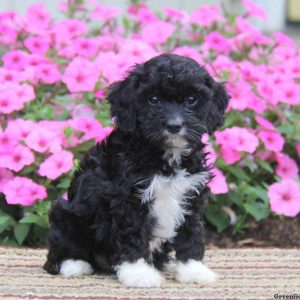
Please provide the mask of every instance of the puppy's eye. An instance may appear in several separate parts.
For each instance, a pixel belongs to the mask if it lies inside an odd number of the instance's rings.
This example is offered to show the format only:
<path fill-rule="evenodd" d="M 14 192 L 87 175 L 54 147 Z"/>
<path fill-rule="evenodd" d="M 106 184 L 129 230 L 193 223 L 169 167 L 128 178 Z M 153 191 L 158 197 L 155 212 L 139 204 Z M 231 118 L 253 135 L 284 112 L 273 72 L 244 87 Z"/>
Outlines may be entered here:
<path fill-rule="evenodd" d="M 185 99 L 185 103 L 189 106 L 195 106 L 198 102 L 198 98 L 195 96 L 187 96 Z"/>
<path fill-rule="evenodd" d="M 151 105 L 156 105 L 160 103 L 160 100 L 158 96 L 153 96 L 149 98 L 148 101 Z"/>

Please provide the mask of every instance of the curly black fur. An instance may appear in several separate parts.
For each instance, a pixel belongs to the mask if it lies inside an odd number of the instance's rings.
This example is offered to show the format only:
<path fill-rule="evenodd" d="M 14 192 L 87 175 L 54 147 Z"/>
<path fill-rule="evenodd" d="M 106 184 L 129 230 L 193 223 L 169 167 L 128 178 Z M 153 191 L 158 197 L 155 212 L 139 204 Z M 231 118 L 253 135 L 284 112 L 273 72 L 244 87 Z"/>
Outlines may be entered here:
<path fill-rule="evenodd" d="M 204 147 L 199 136 L 206 132 L 211 133 L 223 123 L 225 111 L 229 98 L 222 84 L 215 82 L 205 69 L 189 58 L 168 54 L 163 54 L 135 67 L 124 80 L 113 84 L 109 91 L 108 100 L 111 105 L 111 112 L 116 121 L 116 128 L 105 142 L 95 145 L 84 157 L 68 191 L 68 201 L 62 199 L 55 202 L 50 212 L 49 253 L 44 267 L 50 274 L 58 274 L 61 261 L 70 258 L 88 261 L 96 270 L 111 271 L 113 267 L 125 261 L 134 261 L 141 258 L 153 263 L 158 267 L 162 267 L 164 262 L 169 259 L 168 253 L 175 249 L 177 260 L 186 261 L 191 258 L 201 260 L 204 254 L 202 211 L 209 191 L 207 187 L 189 191 L 187 197 L 186 207 L 189 211 L 180 227 L 176 229 L 177 234 L 174 238 L 165 241 L 160 250 L 152 253 L 149 248 L 156 220 L 150 212 L 154 200 L 142 204 L 139 188 L 146 188 L 155 174 L 170 176 L 183 169 L 192 174 L 209 171 L 205 161 Z M 172 151 L 178 146 L 174 145 L 166 127 L 170 119 L 179 118 L 183 120 L 184 132 L 180 137 L 187 143 L 182 147 L 186 149 L 176 159 L 172 159 Z M 187 103 L 189 96 L 196 98 L 196 103 Z M 148 102 L 153 96 L 157 97 L 152 101 Z"/>

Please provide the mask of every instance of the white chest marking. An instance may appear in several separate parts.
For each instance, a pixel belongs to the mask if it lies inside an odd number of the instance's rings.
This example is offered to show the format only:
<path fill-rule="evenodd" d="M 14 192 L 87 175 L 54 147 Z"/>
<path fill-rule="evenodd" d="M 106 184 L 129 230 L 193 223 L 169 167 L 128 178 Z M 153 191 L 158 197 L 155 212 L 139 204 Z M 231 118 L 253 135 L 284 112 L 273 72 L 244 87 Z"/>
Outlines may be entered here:
<path fill-rule="evenodd" d="M 155 239 L 150 242 L 150 250 L 152 251 L 160 247 L 161 243 L 176 236 L 176 229 L 183 223 L 185 216 L 188 212 L 184 209 L 184 203 L 186 198 L 185 195 L 188 191 L 197 189 L 204 186 L 209 178 L 209 174 L 206 172 L 197 173 L 192 175 L 185 170 L 178 170 L 175 176 L 167 177 L 160 175 L 155 175 L 147 189 L 142 191 L 142 202 L 145 203 L 154 199 L 151 214 L 156 218 L 156 225 L 152 233 Z"/>

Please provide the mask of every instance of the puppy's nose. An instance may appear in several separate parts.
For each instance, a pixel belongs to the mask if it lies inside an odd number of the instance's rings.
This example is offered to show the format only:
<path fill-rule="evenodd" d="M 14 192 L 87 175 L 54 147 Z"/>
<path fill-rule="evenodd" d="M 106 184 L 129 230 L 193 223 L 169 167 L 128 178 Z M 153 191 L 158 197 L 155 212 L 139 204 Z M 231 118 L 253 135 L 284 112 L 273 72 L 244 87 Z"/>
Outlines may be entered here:
<path fill-rule="evenodd" d="M 169 132 L 173 134 L 178 133 L 181 129 L 183 125 L 181 120 L 179 119 L 175 119 L 177 120 L 171 120 L 167 122 L 166 127 Z"/>

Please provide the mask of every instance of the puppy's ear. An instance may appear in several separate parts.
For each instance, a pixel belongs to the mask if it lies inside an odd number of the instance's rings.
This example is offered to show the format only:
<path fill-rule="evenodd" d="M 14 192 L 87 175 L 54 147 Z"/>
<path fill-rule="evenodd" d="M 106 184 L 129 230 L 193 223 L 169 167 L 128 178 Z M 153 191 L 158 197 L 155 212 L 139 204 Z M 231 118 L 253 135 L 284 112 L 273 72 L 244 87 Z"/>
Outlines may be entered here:
<path fill-rule="evenodd" d="M 131 132 L 135 130 L 136 126 L 137 117 L 136 108 L 136 91 L 138 84 L 137 73 L 136 75 L 134 70 L 123 80 L 112 84 L 108 90 L 108 94 L 107 98 L 111 106 L 111 113 L 112 117 L 116 119 L 116 123 L 117 127 L 123 131 Z"/>
<path fill-rule="evenodd" d="M 224 83 L 222 83 L 212 82 L 211 86 L 212 92 L 212 99 L 211 108 L 208 114 L 207 121 L 208 128 L 209 130 L 209 134 L 212 134 L 216 129 L 220 127 L 224 124 L 225 118 L 224 116 L 226 108 L 227 108 L 230 97 L 225 88 Z"/>

